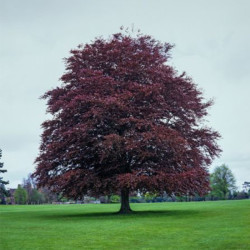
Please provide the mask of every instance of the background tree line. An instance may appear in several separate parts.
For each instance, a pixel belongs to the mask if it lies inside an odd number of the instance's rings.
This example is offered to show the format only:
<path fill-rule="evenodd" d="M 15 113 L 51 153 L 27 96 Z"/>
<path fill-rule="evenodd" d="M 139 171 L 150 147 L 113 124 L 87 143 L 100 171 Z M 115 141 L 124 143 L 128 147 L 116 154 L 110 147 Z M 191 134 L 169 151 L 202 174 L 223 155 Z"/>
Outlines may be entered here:
<path fill-rule="evenodd" d="M 44 187 L 45 188 L 40 188 L 38 189 L 35 181 L 29 173 L 28 177 L 23 179 L 23 183 L 18 185 L 17 189 L 15 190 L 13 194 L 14 198 L 14 203 L 17 204 L 40 204 L 56 202 L 56 201 L 60 200 L 61 196 L 52 192 L 48 189 Z M 7 200 L 11 203 L 11 199 Z"/>
<path fill-rule="evenodd" d="M 229 167 L 224 164 L 216 167 L 210 176 L 210 190 L 207 195 L 203 196 L 195 195 L 190 195 L 187 191 L 187 194 L 182 196 L 176 196 L 174 195 L 170 196 L 165 193 L 161 195 L 154 193 L 150 193 L 148 192 L 144 195 L 134 195 L 130 197 L 130 202 L 140 203 L 143 202 L 173 202 L 177 201 L 181 202 L 188 201 L 200 201 L 219 200 L 246 199 L 250 199 L 250 182 L 244 182 L 242 191 L 237 190 L 235 177 Z M 119 196 L 113 194 L 109 200 L 107 198 L 102 200 L 104 202 L 119 202 Z"/>
<path fill-rule="evenodd" d="M 223 165 L 216 167 L 210 176 L 210 184 L 211 190 L 206 196 L 190 195 L 176 196 L 174 195 L 170 196 L 165 193 L 161 194 L 147 192 L 146 194 L 142 195 L 135 192 L 130 195 L 130 203 L 157 202 L 176 202 L 199 201 L 219 200 L 246 199 L 250 198 L 250 182 L 245 182 L 241 191 L 237 190 L 235 177 L 229 167 L 224 164 Z M 18 185 L 17 189 L 11 189 L 8 191 L 5 186 L 9 182 L 0 179 L 1 185 L 1 204 L 43 204 L 57 202 L 69 202 L 88 203 L 92 202 L 109 203 L 120 203 L 120 195 L 114 194 L 107 196 L 102 196 L 97 198 L 84 196 L 82 200 L 75 201 L 71 201 L 60 194 L 53 193 L 47 188 L 37 188 L 36 182 L 29 173 L 28 177 L 23 179 L 23 183 Z M 1 173 L 7 172 L 5 170 L 0 169 Z M 3 162 L 0 167 L 3 168 Z"/>

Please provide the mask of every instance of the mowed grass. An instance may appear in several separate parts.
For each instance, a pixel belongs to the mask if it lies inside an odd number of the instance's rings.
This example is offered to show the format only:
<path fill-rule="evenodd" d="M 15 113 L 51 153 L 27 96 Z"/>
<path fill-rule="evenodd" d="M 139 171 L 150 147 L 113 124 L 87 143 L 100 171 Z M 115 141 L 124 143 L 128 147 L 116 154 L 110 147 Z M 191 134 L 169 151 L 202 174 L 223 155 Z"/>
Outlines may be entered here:
<path fill-rule="evenodd" d="M 180 203 L 162 203 L 140 204 L 131 204 L 132 208 L 136 213 L 129 215 L 122 215 L 114 214 L 119 208 L 119 204 L 94 204 L 72 205 L 38 205 L 0 206 L 0 250 L 16 249 L 111 249 L 223 249 L 250 249 L 250 200 L 235 201 L 198 202 Z"/>

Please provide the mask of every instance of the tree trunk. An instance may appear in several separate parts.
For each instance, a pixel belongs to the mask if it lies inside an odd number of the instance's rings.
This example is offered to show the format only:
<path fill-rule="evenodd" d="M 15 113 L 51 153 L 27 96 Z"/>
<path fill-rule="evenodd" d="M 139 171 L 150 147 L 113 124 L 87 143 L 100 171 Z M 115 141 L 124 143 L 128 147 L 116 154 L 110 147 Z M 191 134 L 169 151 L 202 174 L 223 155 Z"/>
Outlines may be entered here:
<path fill-rule="evenodd" d="M 227 197 L 225 196 L 227 196 L 227 192 L 223 192 L 224 198 L 225 201 Z"/>
<path fill-rule="evenodd" d="M 121 190 L 121 207 L 119 213 L 122 214 L 127 214 L 132 212 L 131 207 L 130 209 L 129 198 L 129 189 L 127 188 L 125 188 Z"/>
<path fill-rule="evenodd" d="M 108 195 L 107 198 L 107 202 L 108 204 L 111 203 L 111 195 Z"/>

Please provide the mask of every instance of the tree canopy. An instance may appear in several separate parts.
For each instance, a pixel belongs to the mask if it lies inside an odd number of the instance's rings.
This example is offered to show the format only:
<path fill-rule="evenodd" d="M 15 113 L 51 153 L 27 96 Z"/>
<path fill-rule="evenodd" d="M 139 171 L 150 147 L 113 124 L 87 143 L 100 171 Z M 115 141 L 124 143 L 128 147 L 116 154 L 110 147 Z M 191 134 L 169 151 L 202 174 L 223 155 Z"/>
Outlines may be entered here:
<path fill-rule="evenodd" d="M 24 188 L 19 184 L 17 188 L 14 193 L 14 197 L 16 205 L 17 204 L 26 204 L 28 200 L 28 194 L 25 188 Z"/>
<path fill-rule="evenodd" d="M 46 201 L 45 196 L 41 191 L 37 189 L 35 181 L 31 174 L 28 174 L 27 178 L 25 178 L 24 177 L 23 182 L 22 189 L 23 187 L 26 191 L 27 193 L 27 199 L 26 203 L 29 204 L 37 204 L 42 203 Z"/>
<path fill-rule="evenodd" d="M 229 168 L 229 167 L 224 164 L 223 165 L 216 167 L 211 175 L 211 183 L 212 195 L 216 196 L 220 198 L 226 199 L 227 195 L 231 192 L 235 191 L 236 189 L 236 181 L 234 176 L 232 172 Z"/>
<path fill-rule="evenodd" d="M 209 188 L 209 176 L 207 168 L 220 151 L 216 142 L 219 137 L 217 132 L 206 126 L 203 118 L 207 115 L 207 110 L 213 102 L 204 100 L 202 93 L 193 82 L 185 73 L 180 74 L 172 67 L 167 64 L 170 57 L 170 51 L 173 46 L 168 43 L 162 43 L 149 36 L 139 35 L 135 36 L 119 33 L 112 35 L 109 39 L 98 38 L 89 44 L 81 45 L 76 49 L 71 50 L 71 56 L 65 59 L 66 65 L 66 73 L 61 77 L 62 85 L 44 93 L 43 98 L 47 100 L 48 112 L 52 115 L 51 119 L 46 121 L 42 124 L 43 130 L 40 154 L 36 160 L 37 166 L 34 175 L 37 179 L 39 186 L 46 186 L 61 192 L 65 195 L 76 199 L 81 197 L 85 194 L 93 195 L 108 194 L 122 192 L 122 205 L 121 212 L 129 211 L 128 196 L 130 191 L 153 192 L 161 192 L 165 191 L 169 194 L 205 194 Z"/>

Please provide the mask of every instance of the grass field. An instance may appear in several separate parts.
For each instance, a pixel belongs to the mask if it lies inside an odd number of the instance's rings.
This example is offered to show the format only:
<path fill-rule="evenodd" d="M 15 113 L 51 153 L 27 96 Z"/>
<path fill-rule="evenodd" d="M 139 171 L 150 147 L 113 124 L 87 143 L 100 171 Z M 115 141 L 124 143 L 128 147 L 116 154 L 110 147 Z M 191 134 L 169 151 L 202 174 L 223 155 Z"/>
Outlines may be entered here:
<path fill-rule="evenodd" d="M 0 250 L 15 249 L 30 249 L 34 250 L 39 249 L 140 249 L 226 249 L 250 249 L 250 200 L 235 201 L 198 202 L 180 203 L 162 203 L 140 204 L 132 204 L 132 209 L 137 212 L 131 215 L 118 215 L 113 213 L 119 209 L 119 204 L 54 205 L 38 205 L 0 206 Z"/>

